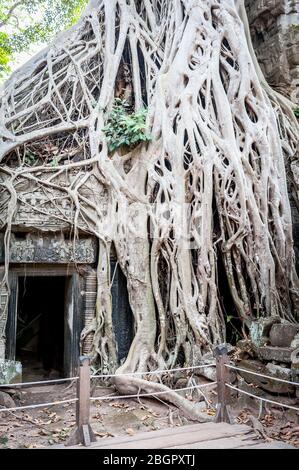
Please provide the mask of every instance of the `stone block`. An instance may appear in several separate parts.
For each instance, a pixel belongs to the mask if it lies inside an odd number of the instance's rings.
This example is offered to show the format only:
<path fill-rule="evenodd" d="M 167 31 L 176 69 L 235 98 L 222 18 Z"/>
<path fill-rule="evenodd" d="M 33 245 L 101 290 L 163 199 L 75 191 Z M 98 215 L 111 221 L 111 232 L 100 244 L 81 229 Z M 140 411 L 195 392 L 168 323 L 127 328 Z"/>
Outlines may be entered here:
<path fill-rule="evenodd" d="M 0 360 L 0 387 L 2 383 L 3 384 L 10 384 L 22 382 L 22 365 L 20 362 L 16 361 L 4 360 Z"/>
<path fill-rule="evenodd" d="M 264 365 L 260 361 L 252 360 L 244 360 L 239 363 L 239 367 L 245 369 L 262 374 L 266 376 L 273 376 L 273 379 L 265 377 L 256 376 L 247 372 L 239 371 L 239 374 L 245 379 L 247 383 L 250 383 L 266 391 L 271 393 L 284 394 L 291 394 L 295 392 L 294 386 L 281 382 L 276 381 L 275 378 L 280 378 L 284 380 L 291 380 L 292 375 L 291 370 L 283 367 L 272 364 Z"/>
<path fill-rule="evenodd" d="M 291 397 L 286 395 L 279 395 L 279 397 L 274 395 L 248 383 L 244 380 L 238 382 L 238 389 L 252 394 L 259 397 L 271 400 L 276 401 L 283 404 L 292 406 L 296 406 L 298 400 L 296 396 Z M 261 401 L 255 398 L 250 397 L 238 391 L 239 400 L 242 396 L 242 401 L 241 401 L 243 408 L 247 405 L 251 406 L 257 409 L 260 409 Z M 274 405 L 267 404 L 267 407 L 274 407 Z"/>
<path fill-rule="evenodd" d="M 296 92 L 298 84 L 298 63 L 299 59 L 298 48 L 298 36 L 299 32 L 298 23 L 298 0 L 287 0 L 283 2 L 282 0 L 245 0 L 253 45 L 259 62 L 268 82 L 278 91 L 285 95 L 291 97 L 293 102 L 298 102 L 299 96 Z"/>
<path fill-rule="evenodd" d="M 299 329 L 299 325 L 293 324 L 289 322 L 283 322 L 272 325 L 269 335 L 270 342 L 272 346 L 281 347 L 290 347 L 291 343 Z"/>
<path fill-rule="evenodd" d="M 297 349 L 293 350 L 291 354 L 291 358 L 292 368 L 298 370 L 299 370 L 299 346 Z"/>
<path fill-rule="evenodd" d="M 296 349 L 299 348 L 299 334 L 297 333 L 292 341 L 291 346 L 292 349 Z"/>
<path fill-rule="evenodd" d="M 272 361 L 280 362 L 285 363 L 291 363 L 291 357 L 292 349 L 290 348 L 282 348 L 271 346 L 265 346 L 257 348 L 256 347 L 256 352 L 258 356 L 261 360 Z"/>
<path fill-rule="evenodd" d="M 16 406 L 14 401 L 7 392 L 0 391 L 0 407 L 10 408 L 14 408 Z"/>
<path fill-rule="evenodd" d="M 216 381 L 216 368 L 214 367 L 207 367 L 209 366 L 202 368 L 198 369 L 198 370 L 197 374 L 206 378 L 212 381 Z"/>
<path fill-rule="evenodd" d="M 277 316 L 272 316 L 274 317 L 261 318 L 258 320 L 251 323 L 250 330 L 250 338 L 252 343 L 254 347 L 258 347 L 263 346 L 268 342 L 269 333 L 273 325 L 281 322 L 281 318 Z"/>
<path fill-rule="evenodd" d="M 79 238 L 74 245 L 73 240 L 66 237 L 62 234 L 51 234 L 51 236 L 41 236 L 29 233 L 21 236 L 16 233 L 11 235 L 10 252 L 10 262 L 15 263 L 30 263 L 65 264 L 73 262 L 80 264 L 92 264 L 96 262 L 97 258 L 97 241 L 92 237 Z M 0 249 L 0 262 L 4 262 L 4 251 Z"/>

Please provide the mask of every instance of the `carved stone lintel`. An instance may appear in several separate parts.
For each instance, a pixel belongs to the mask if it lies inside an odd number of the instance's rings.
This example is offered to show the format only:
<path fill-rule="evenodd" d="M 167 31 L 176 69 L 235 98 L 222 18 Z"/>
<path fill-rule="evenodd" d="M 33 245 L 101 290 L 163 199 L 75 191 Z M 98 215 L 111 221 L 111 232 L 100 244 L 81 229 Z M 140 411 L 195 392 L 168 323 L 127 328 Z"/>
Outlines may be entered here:
<path fill-rule="evenodd" d="M 66 239 L 61 235 L 47 235 L 40 236 L 28 233 L 25 237 L 21 239 L 14 235 L 11 236 L 10 255 L 10 263 L 29 263 L 66 264 L 71 263 L 92 264 L 96 262 L 97 256 L 97 245 L 93 238 L 80 238 L 74 242 L 72 239 Z M 4 262 L 4 249 L 0 250 L 0 262 Z"/>

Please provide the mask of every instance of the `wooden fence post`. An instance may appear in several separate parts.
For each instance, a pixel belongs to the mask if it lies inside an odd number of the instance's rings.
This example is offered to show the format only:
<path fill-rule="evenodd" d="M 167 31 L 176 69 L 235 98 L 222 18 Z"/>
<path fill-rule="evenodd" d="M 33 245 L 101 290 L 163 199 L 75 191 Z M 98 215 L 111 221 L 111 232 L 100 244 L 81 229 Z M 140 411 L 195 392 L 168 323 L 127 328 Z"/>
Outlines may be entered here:
<path fill-rule="evenodd" d="M 215 347 L 214 353 L 216 360 L 217 391 L 218 395 L 218 402 L 216 412 L 215 423 L 224 422 L 231 424 L 233 421 L 230 412 L 230 399 L 231 397 L 230 390 L 225 384 L 230 382 L 230 376 L 229 369 L 225 366 L 229 361 L 227 354 L 227 346 L 224 344 Z"/>
<path fill-rule="evenodd" d="M 96 438 L 91 427 L 89 422 L 90 414 L 90 358 L 87 356 L 81 356 L 79 359 L 79 378 L 77 381 L 77 396 L 78 400 L 76 403 L 76 430 L 65 445 L 67 446 L 76 445 L 81 443 L 85 446 L 90 446 L 91 442 L 95 442 Z"/>

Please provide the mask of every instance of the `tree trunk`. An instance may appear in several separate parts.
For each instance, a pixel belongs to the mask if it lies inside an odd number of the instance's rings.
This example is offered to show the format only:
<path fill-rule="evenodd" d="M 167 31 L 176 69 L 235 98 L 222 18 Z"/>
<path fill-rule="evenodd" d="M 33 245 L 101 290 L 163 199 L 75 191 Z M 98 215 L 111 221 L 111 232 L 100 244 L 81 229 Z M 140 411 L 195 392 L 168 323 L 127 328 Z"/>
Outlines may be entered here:
<path fill-rule="evenodd" d="M 111 242 L 115 245 L 120 266 L 126 277 L 130 300 L 135 322 L 135 336 L 127 359 L 118 372 L 130 372 L 197 364 L 201 355 L 225 339 L 225 313 L 223 307 L 223 282 L 218 272 L 221 257 L 234 306 L 244 327 L 261 316 L 278 315 L 291 321 L 298 320 L 298 281 L 294 266 L 291 214 L 286 181 L 284 158 L 294 158 L 297 148 L 297 124 L 288 102 L 268 87 L 258 66 L 250 40 L 245 10 L 242 0 L 92 0 L 77 25 L 59 36 L 53 44 L 12 75 L 2 91 L 0 126 L 2 136 L 0 159 L 2 166 L 3 227 L 6 231 L 6 253 L 8 253 L 12 217 L 18 205 L 18 188 L 29 182 L 43 188 L 52 206 L 59 207 L 63 199 L 67 199 L 74 209 L 70 218 L 62 217 L 75 231 L 82 230 L 98 237 L 100 246 L 97 313 L 91 329 L 94 333 L 93 353 L 105 371 L 116 369 L 116 354 L 111 317 L 110 274 L 109 265 Z M 147 124 L 153 140 L 128 152 L 109 152 L 103 129 L 117 93 L 121 93 L 124 67 L 129 73 L 124 91 L 136 111 L 146 104 L 148 108 Z M 121 390 L 164 390 L 162 386 L 145 381 L 119 378 L 115 381 Z M 105 190 L 108 209 L 103 207 L 96 195 Z M 69 186 L 60 183 L 72 172 L 75 176 Z M 100 188 L 90 198 L 85 190 L 90 186 Z M 29 154 L 35 157 L 34 165 L 25 164 Z M 179 404 L 188 412 L 190 404 L 182 399 Z M 178 405 L 178 398 L 169 393 L 168 399 Z M 50 161 L 57 154 L 57 162 Z"/>

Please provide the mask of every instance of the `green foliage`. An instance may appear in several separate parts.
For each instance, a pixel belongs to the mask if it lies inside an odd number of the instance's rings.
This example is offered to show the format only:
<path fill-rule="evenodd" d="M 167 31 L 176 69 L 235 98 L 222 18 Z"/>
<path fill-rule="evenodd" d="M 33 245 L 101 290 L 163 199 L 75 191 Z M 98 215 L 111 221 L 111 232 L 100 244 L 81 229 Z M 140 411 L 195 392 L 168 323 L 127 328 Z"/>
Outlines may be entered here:
<path fill-rule="evenodd" d="M 27 165 L 32 166 L 34 165 L 37 159 L 37 157 L 32 153 L 28 151 L 27 151 L 24 158 L 24 161 Z"/>
<path fill-rule="evenodd" d="M 0 0 L 0 77 L 6 74 L 10 69 L 9 63 L 14 60 L 15 54 L 27 51 L 34 44 L 43 44 L 49 43 L 54 36 L 59 32 L 71 26 L 77 22 L 88 0 Z"/>
<path fill-rule="evenodd" d="M 48 443 L 51 445 L 64 441 L 69 438 L 71 431 L 71 429 L 67 427 L 60 429 L 56 429 L 55 431 L 51 433 L 51 437 L 48 439 Z"/>
<path fill-rule="evenodd" d="M 1 445 L 6 447 L 8 442 L 8 437 L 4 435 L 0 435 L 0 445 Z"/>
<path fill-rule="evenodd" d="M 0 31 L 0 77 L 6 73 L 10 71 L 9 63 L 11 59 L 12 50 L 9 44 L 9 38 L 8 34 L 4 33 L 5 32 Z"/>
<path fill-rule="evenodd" d="M 299 27 L 299 25 L 294 23 L 293 22 L 290 26 L 291 31 L 297 32 Z"/>
<path fill-rule="evenodd" d="M 54 157 L 49 164 L 51 167 L 55 167 L 57 166 L 59 162 L 58 161 L 58 157 Z"/>
<path fill-rule="evenodd" d="M 108 117 L 107 123 L 103 130 L 107 139 L 109 153 L 123 146 L 126 146 L 130 148 L 135 148 L 140 142 L 147 142 L 151 140 L 151 136 L 146 131 L 146 122 L 147 110 L 143 108 L 137 112 L 129 114 L 126 107 L 126 102 L 117 98 L 111 112 Z"/>
<path fill-rule="evenodd" d="M 33 153 L 32 152 L 27 150 L 24 157 L 24 163 L 29 166 L 34 166 L 38 161 L 38 156 Z M 56 156 L 54 156 L 48 163 L 50 167 L 56 167 L 59 163 L 58 157 Z"/>
<path fill-rule="evenodd" d="M 297 118 L 299 118 L 299 107 L 297 107 L 294 109 L 294 113 Z"/>

